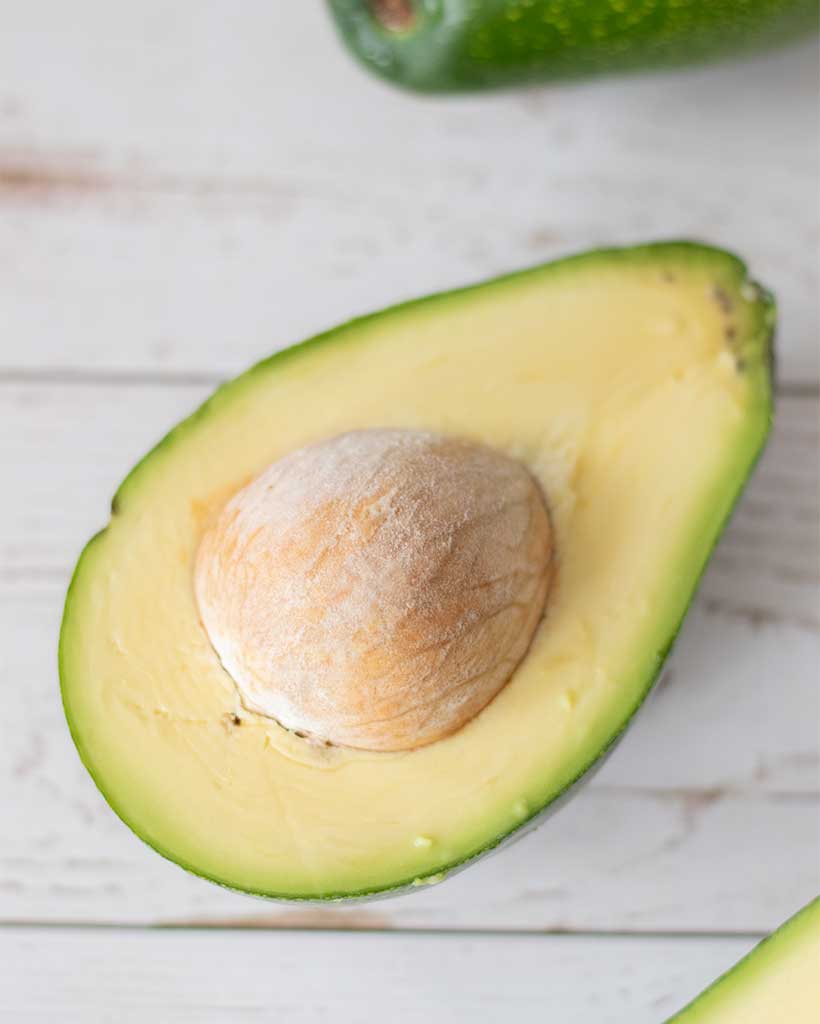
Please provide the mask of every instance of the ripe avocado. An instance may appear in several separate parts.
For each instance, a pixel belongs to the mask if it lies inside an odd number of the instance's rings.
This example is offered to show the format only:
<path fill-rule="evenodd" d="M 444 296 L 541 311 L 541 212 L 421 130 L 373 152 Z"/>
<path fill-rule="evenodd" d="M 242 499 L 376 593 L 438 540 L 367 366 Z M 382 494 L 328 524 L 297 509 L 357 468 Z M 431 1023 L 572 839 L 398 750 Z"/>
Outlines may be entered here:
<path fill-rule="evenodd" d="M 111 522 L 84 548 L 67 595 L 58 652 L 65 715 L 81 758 L 111 807 L 146 843 L 188 870 L 235 889 L 285 899 L 339 899 L 437 882 L 540 818 L 612 748 L 649 692 L 673 641 L 713 546 L 765 441 L 771 421 L 773 301 L 735 256 L 704 245 L 675 242 L 589 252 L 470 287 L 407 303 L 350 322 L 265 360 L 227 384 L 166 436 L 128 475 L 113 498 Z M 451 736 L 417 749 L 389 753 L 315 744 L 242 704 L 204 629 L 194 594 L 194 564 L 202 535 L 235 494 L 275 460 L 307 444 L 365 428 L 399 428 L 465 438 L 520 461 L 546 494 L 558 561 L 546 610 L 524 660 L 486 708 Z"/>
<path fill-rule="evenodd" d="M 820 896 L 795 914 L 670 1020 L 666 1024 L 774 1024 L 781 1021 L 790 1024 L 816 1024 L 820 1014 Z"/>
<path fill-rule="evenodd" d="M 518 83 L 585 77 L 596 74 L 681 65 L 777 44 L 817 29 L 819 7 L 814 0 L 468 0 L 328 0 L 339 31 L 353 54 L 371 71 L 399 85 L 426 93 L 502 87 Z"/>

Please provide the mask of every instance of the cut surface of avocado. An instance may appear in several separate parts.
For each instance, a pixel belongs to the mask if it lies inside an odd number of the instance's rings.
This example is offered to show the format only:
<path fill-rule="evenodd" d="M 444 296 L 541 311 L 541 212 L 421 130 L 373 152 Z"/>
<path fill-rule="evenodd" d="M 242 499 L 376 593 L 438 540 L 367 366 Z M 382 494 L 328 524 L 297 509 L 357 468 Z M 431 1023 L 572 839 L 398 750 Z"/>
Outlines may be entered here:
<path fill-rule="evenodd" d="M 820 896 L 787 921 L 666 1024 L 815 1024 L 820 1018 Z"/>
<path fill-rule="evenodd" d="M 111 806 L 138 835 L 175 863 L 226 886 L 279 898 L 344 898 L 436 882 L 540 816 L 610 749 L 652 687 L 711 551 L 765 440 L 770 425 L 773 303 L 734 256 L 696 243 L 664 243 L 627 249 L 594 251 L 458 291 L 433 296 L 361 318 L 268 359 L 221 388 L 138 464 L 116 492 L 110 524 L 83 550 L 68 593 L 60 641 L 60 676 L 66 716 L 81 758 Z M 513 676 L 482 711 L 451 735 L 418 749 L 385 752 L 318 745 L 243 705 L 202 624 L 194 591 L 194 566 L 200 541 L 231 498 L 276 460 L 309 444 L 364 429 L 420 431 L 472 441 L 518 461 L 537 481 L 548 501 L 556 561 L 546 613 Z"/>

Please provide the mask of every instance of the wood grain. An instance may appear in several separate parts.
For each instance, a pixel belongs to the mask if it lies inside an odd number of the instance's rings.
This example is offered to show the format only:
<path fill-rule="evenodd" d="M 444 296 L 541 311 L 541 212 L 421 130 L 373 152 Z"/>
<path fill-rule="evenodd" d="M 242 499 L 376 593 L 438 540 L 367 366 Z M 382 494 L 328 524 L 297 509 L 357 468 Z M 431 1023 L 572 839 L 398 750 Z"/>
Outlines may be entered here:
<path fill-rule="evenodd" d="M 748 938 L 713 937 L 655 940 L 622 937 L 448 936 L 234 933 L 32 929 L 0 930 L 0 991 L 16 1022 L 141 1024 L 147 1020 L 217 1024 L 285 1019 L 294 1024 L 315 1024 L 333 1019 L 363 1024 L 388 1020 L 397 1024 L 488 1024 L 513 1017 L 520 1024 L 559 1021 L 564 1024 L 657 1024 L 748 951 L 754 941 Z"/>
<path fill-rule="evenodd" d="M 5 12 L 0 52 L 0 368 L 232 374 L 268 352 L 349 317 L 401 299 L 479 279 L 590 246 L 678 236 L 698 237 L 738 250 L 780 299 L 782 380 L 804 383 L 817 375 L 817 150 L 810 127 L 816 120 L 817 48 L 808 45 L 737 63 L 655 76 L 558 86 L 487 96 L 424 100 L 392 90 L 364 75 L 341 49 L 321 4 L 280 5 L 251 0 L 234 9 L 216 0 L 174 8 L 153 0 L 119 9 L 101 0 L 79 0 L 70 7 L 34 0 Z"/>
<path fill-rule="evenodd" d="M 0 827 L 0 919 L 36 921 L 222 923 L 265 927 L 691 931 L 723 928 L 762 931 L 772 927 L 818 887 L 818 742 L 817 503 L 817 399 L 782 399 L 772 441 L 709 570 L 660 688 L 612 760 L 584 793 L 534 836 L 433 891 L 354 909 L 277 907 L 228 893 L 186 875 L 139 844 L 108 810 L 75 757 L 59 705 L 54 649 L 65 585 L 79 547 L 106 519 L 110 495 L 129 465 L 208 390 L 199 384 L 120 383 L 5 383 L 0 390 L 7 427 L 0 438 L 0 456 L 16 499 L 0 506 L 0 687 L 22 697 L 0 721 L 0 804 L 7 810 Z"/>
<path fill-rule="evenodd" d="M 0 684 L 0 1017 L 16 1021 L 102 1022 L 287 1020 L 490 1021 L 657 1024 L 820 889 L 818 506 L 818 367 L 817 50 L 813 42 L 746 61 L 667 74 L 432 101 L 405 95 L 366 77 L 341 49 L 321 4 L 74 1 L 30 0 L 4 10 L 0 47 Z M 59 700 L 55 648 L 64 589 L 81 544 L 107 520 L 110 496 L 129 466 L 218 382 L 274 350 L 358 313 L 589 247 L 677 236 L 698 237 L 739 251 L 780 300 L 779 404 L 772 442 L 714 557 L 661 685 L 618 751 L 588 788 L 535 835 L 441 886 L 399 899 L 352 907 L 280 906 L 233 894 L 184 873 L 138 842 L 106 807 L 71 747 Z"/>

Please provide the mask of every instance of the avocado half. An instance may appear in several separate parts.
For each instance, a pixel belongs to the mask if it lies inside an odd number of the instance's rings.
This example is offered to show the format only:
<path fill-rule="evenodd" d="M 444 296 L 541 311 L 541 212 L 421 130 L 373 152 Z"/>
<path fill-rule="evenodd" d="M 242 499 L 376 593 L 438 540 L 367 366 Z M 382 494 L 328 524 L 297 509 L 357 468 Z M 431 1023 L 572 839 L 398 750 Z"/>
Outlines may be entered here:
<path fill-rule="evenodd" d="M 820 896 L 783 924 L 681 1011 L 666 1024 L 777 1024 L 816 1024 L 820 1016 Z"/>
<path fill-rule="evenodd" d="M 420 92 L 446 92 L 508 87 L 516 84 L 594 76 L 601 74 L 681 66 L 776 45 L 818 30 L 818 5 L 812 0 L 657 0 L 640 3 L 627 0 L 392 0 L 329 0 L 329 7 L 343 40 L 356 59 L 368 70 L 394 84 Z"/>
<path fill-rule="evenodd" d="M 135 466 L 115 494 L 110 524 L 90 541 L 80 557 L 68 592 L 58 650 L 65 715 L 81 758 L 111 807 L 147 844 L 188 870 L 231 888 L 282 899 L 343 899 L 434 883 L 533 824 L 612 749 L 655 681 L 718 536 L 765 441 L 771 420 L 774 302 L 733 255 L 704 245 L 678 242 L 594 251 L 362 317 L 273 356 L 222 387 Z M 316 745 L 243 707 L 200 622 L 192 584 L 193 563 L 201 535 L 231 495 L 284 453 L 345 431 L 373 426 L 421 429 L 477 440 L 524 462 L 549 498 L 558 562 L 549 604 L 527 655 L 496 699 L 457 733 L 423 748 L 392 754 Z"/>

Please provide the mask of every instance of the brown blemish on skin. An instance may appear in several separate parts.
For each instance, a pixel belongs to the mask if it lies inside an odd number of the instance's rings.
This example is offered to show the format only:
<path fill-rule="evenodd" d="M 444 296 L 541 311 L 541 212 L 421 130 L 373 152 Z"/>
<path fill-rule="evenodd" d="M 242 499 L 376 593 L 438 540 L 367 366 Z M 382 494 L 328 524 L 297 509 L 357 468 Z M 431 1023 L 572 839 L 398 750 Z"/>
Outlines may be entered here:
<path fill-rule="evenodd" d="M 374 17 L 383 27 L 391 31 L 405 31 L 411 28 L 416 20 L 415 6 L 412 0 L 370 0 L 370 6 Z"/>
<path fill-rule="evenodd" d="M 733 325 L 729 325 L 725 328 L 724 335 L 726 340 L 730 342 L 734 341 L 737 335 L 736 329 Z"/>
<path fill-rule="evenodd" d="M 661 279 L 668 283 L 674 283 L 677 279 L 675 274 L 668 270 L 664 270 L 661 274 Z"/>
<path fill-rule="evenodd" d="M 725 315 L 731 314 L 734 309 L 734 304 L 728 293 L 721 286 L 715 285 L 712 292 L 713 297 L 718 306 Z"/>
<path fill-rule="evenodd" d="M 365 910 L 346 910 L 316 907 L 226 918 L 187 919 L 170 922 L 169 927 L 178 928 L 249 929 L 343 930 L 348 931 L 378 931 L 391 930 L 394 926 L 390 919 L 384 915 Z"/>

